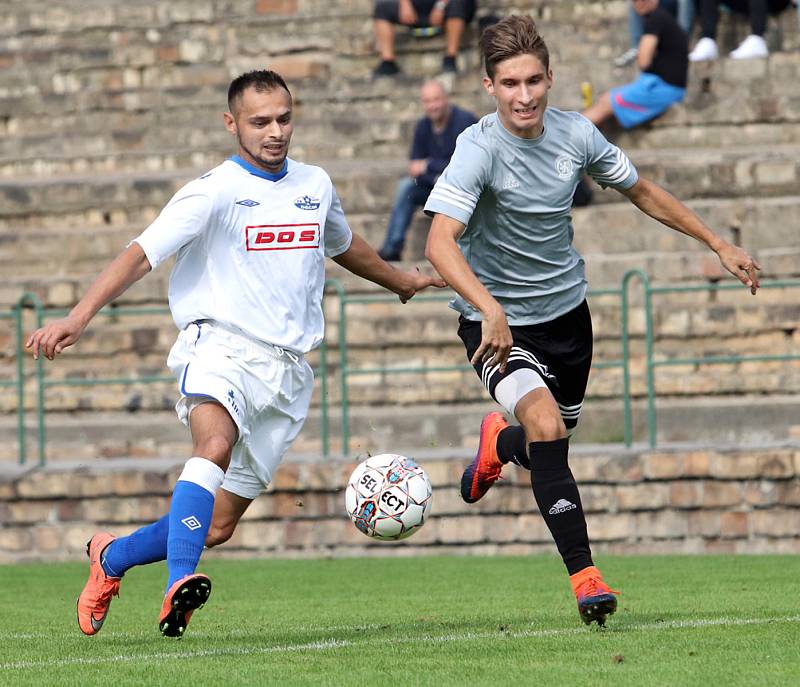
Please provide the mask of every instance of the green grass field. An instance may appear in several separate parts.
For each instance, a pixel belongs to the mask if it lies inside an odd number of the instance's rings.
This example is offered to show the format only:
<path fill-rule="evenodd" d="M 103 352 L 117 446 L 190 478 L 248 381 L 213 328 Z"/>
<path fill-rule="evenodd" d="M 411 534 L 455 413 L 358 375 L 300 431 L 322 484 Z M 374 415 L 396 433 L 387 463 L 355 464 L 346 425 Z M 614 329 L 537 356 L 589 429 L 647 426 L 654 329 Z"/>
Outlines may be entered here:
<path fill-rule="evenodd" d="M 84 638 L 75 622 L 75 600 L 85 580 L 87 565 L 71 564 L 0 566 L 0 684 L 7 685 L 275 685 L 570 685 L 749 685 L 800 685 L 800 558 L 771 556 L 735 557 L 601 557 L 598 562 L 608 581 L 622 591 L 620 608 L 604 630 L 585 627 L 580 620 L 560 560 L 550 557 L 440 557 L 389 559 L 209 561 L 200 566 L 215 582 L 207 607 L 197 611 L 183 640 L 161 638 L 156 624 L 165 577 L 164 564 L 130 570 L 100 635 Z"/>

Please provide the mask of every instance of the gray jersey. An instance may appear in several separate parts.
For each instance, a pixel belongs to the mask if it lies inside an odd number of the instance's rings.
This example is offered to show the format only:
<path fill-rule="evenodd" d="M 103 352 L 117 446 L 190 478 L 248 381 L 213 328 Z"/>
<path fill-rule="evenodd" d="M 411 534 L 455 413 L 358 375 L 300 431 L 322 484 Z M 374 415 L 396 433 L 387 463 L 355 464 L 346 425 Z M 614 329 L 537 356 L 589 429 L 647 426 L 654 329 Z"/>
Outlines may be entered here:
<path fill-rule="evenodd" d="M 629 188 L 639 180 L 636 170 L 622 151 L 608 142 L 595 126 L 579 113 L 548 108 L 545 112 L 543 134 L 535 139 L 521 139 L 503 128 L 496 112 L 488 115 L 460 135 L 450 163 L 438 180 L 425 206 L 426 214 L 440 213 L 464 223 L 467 227 L 458 240 L 459 247 L 476 276 L 502 306 L 511 325 L 527 325 L 550 321 L 575 308 L 583 301 L 587 289 L 583 259 L 572 246 L 573 228 L 571 217 L 572 198 L 577 185 L 584 174 L 589 173 L 602 187 Z M 480 313 L 459 296 L 450 305 L 470 320 L 481 320 Z"/>

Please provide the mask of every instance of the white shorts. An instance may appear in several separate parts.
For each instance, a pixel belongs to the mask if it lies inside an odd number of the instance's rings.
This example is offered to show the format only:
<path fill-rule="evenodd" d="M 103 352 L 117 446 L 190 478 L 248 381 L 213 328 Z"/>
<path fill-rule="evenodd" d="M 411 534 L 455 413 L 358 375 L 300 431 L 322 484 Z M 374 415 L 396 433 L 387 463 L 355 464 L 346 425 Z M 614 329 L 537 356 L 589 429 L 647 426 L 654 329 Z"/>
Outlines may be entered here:
<path fill-rule="evenodd" d="M 169 354 L 167 364 L 178 380 L 181 397 L 175 407 L 179 418 L 186 425 L 193 407 L 208 401 L 216 401 L 226 408 L 238 428 L 238 436 L 222 488 L 246 499 L 254 499 L 266 488 L 285 453 L 299 432 L 306 418 L 313 389 L 313 372 L 304 357 L 247 337 L 208 319 L 191 324 L 180 333 Z"/>

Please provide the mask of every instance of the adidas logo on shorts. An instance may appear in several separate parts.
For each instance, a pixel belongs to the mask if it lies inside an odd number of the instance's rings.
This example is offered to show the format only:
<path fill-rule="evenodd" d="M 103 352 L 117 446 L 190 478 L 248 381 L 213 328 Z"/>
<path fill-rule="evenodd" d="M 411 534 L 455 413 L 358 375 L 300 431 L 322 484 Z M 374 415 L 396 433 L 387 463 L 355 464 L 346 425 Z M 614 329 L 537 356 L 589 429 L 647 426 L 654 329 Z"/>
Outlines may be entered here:
<path fill-rule="evenodd" d="M 559 499 L 549 510 L 549 514 L 553 515 L 565 512 L 571 510 L 578 508 L 574 503 L 572 503 L 565 499 Z"/>

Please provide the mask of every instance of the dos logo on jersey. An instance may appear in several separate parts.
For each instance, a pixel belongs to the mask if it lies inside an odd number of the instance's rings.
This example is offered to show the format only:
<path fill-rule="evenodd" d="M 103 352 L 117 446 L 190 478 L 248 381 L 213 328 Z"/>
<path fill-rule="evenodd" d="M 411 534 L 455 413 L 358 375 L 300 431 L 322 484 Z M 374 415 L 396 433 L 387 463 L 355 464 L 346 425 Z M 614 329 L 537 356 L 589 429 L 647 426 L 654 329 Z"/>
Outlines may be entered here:
<path fill-rule="evenodd" d="M 306 224 L 252 225 L 245 226 L 246 251 L 289 250 L 320 247 L 320 225 L 316 223 L 308 223 Z"/>
<path fill-rule="evenodd" d="M 305 210 L 315 210 L 319 208 L 321 201 L 317 198 L 307 195 L 303 195 L 298 197 L 294 200 L 294 205 L 300 209 Z"/>

